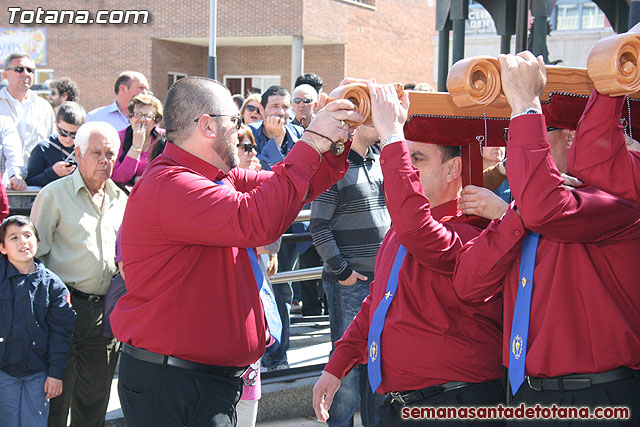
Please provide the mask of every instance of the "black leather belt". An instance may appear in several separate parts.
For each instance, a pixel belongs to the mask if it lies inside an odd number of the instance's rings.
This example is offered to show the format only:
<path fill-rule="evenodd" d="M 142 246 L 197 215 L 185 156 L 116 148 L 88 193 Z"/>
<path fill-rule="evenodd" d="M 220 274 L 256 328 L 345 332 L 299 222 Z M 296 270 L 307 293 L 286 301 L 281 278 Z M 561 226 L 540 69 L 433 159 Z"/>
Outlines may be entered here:
<path fill-rule="evenodd" d="M 101 301 L 104 297 L 103 295 L 98 295 L 88 294 L 80 291 L 74 288 L 69 287 L 70 295 L 75 296 L 85 300 L 89 302 L 97 302 Z"/>
<path fill-rule="evenodd" d="M 128 344 L 124 343 L 122 351 L 135 359 L 151 363 L 170 366 L 185 369 L 199 371 L 209 373 L 228 378 L 237 378 L 242 376 L 248 369 L 248 367 L 228 367 L 213 365 L 202 364 L 185 360 L 172 356 L 168 356 L 132 346 Z"/>
<path fill-rule="evenodd" d="M 536 391 L 575 391 L 589 388 L 595 385 L 621 380 L 640 377 L 640 373 L 636 370 L 631 369 L 627 367 L 622 367 L 602 373 L 590 374 L 572 374 L 549 378 L 525 377 L 530 388 Z"/>
<path fill-rule="evenodd" d="M 458 389 L 472 385 L 472 383 L 453 381 L 439 385 L 435 385 L 418 390 L 402 392 L 390 392 L 392 399 L 392 401 L 397 401 L 402 405 L 406 405 L 429 398 L 430 397 L 446 392 Z"/>

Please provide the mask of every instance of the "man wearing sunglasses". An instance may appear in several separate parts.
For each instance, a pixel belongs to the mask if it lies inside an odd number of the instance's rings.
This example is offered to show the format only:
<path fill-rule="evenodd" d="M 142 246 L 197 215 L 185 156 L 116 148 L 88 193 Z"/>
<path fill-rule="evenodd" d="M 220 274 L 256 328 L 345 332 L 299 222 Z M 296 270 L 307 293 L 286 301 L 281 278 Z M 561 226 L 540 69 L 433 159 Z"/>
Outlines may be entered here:
<path fill-rule="evenodd" d="M 303 84 L 296 87 L 293 92 L 293 103 L 292 107 L 295 114 L 295 118 L 292 123 L 299 126 L 306 128 L 313 118 L 315 109 L 318 105 L 318 94 L 314 88 L 307 84 Z"/>
<path fill-rule="evenodd" d="M 57 132 L 38 144 L 31 153 L 28 164 L 26 181 L 28 185 L 43 187 L 49 183 L 74 172 L 77 166 L 74 153 L 75 139 L 78 129 L 85 121 L 86 112 L 81 105 L 74 102 L 64 102 L 60 107 L 56 116 Z"/>
<path fill-rule="evenodd" d="M 3 76 L 8 80 L 8 86 L 0 91 L 0 115 L 8 116 L 15 122 L 22 145 L 23 162 L 26 166 L 31 151 L 37 144 L 55 132 L 54 124 L 55 120 L 53 109 L 49 103 L 30 90 L 31 86 L 35 83 L 35 62 L 25 53 L 13 53 L 6 58 Z M 26 183 L 20 174 L 6 173 L 10 179 L 8 188 L 17 190 L 26 189 Z"/>

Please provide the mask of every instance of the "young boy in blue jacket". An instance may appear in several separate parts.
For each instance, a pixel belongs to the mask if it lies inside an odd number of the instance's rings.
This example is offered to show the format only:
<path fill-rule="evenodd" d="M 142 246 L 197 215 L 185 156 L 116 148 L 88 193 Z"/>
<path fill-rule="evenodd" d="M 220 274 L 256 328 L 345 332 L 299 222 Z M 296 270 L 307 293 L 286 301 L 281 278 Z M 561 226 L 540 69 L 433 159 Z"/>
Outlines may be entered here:
<path fill-rule="evenodd" d="M 0 224 L 0 261 L 0 426 L 46 426 L 49 410 L 49 400 L 61 394 L 63 386 L 62 381 L 72 337 L 76 315 L 70 304 L 69 293 L 64 283 L 39 260 L 35 258 L 38 247 L 38 234 L 30 219 L 24 216 L 10 216 Z"/>

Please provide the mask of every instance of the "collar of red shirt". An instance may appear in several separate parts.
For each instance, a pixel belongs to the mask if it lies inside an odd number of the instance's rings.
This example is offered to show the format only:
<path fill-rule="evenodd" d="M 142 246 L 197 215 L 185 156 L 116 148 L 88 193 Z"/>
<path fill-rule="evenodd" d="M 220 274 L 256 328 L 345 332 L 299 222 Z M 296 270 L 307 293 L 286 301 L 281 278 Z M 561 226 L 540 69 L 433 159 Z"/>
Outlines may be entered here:
<path fill-rule="evenodd" d="M 431 216 L 436 220 L 442 222 L 442 217 L 456 217 L 459 213 L 457 206 L 458 197 L 446 202 L 446 203 L 439 205 L 431 209 Z"/>
<path fill-rule="evenodd" d="M 180 165 L 188 168 L 204 176 L 212 181 L 221 180 L 225 175 L 223 171 L 203 160 L 195 156 L 172 143 L 168 142 L 163 153 L 169 159 Z"/>

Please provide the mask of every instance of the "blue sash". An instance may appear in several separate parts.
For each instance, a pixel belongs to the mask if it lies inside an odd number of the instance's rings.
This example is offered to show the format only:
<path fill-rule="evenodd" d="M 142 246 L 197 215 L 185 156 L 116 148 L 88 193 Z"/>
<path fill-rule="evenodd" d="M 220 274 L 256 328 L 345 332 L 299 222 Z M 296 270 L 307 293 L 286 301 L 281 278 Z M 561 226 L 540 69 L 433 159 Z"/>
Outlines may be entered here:
<path fill-rule="evenodd" d="M 247 248 L 253 272 L 258 287 L 259 293 L 269 332 L 274 339 L 280 342 L 282 329 L 282 323 L 277 309 L 275 297 L 263 274 L 253 248 Z"/>
<path fill-rule="evenodd" d="M 539 233 L 529 232 L 525 238 L 523 245 L 521 256 L 517 295 L 515 303 L 511 330 L 510 347 L 509 368 L 508 373 L 513 395 L 515 395 L 525 378 L 525 362 L 527 351 L 528 334 L 530 315 L 530 310 L 535 262 L 536 252 L 539 239 Z"/>
<path fill-rule="evenodd" d="M 399 272 L 407 252 L 406 248 L 400 245 L 393 264 L 391 272 L 389 276 L 384 297 L 379 304 L 372 318 L 368 336 L 368 347 L 369 351 L 368 364 L 368 373 L 369 381 L 373 392 L 375 394 L 382 381 L 381 368 L 381 355 L 380 340 L 387 312 L 395 296 L 398 286 Z"/>

